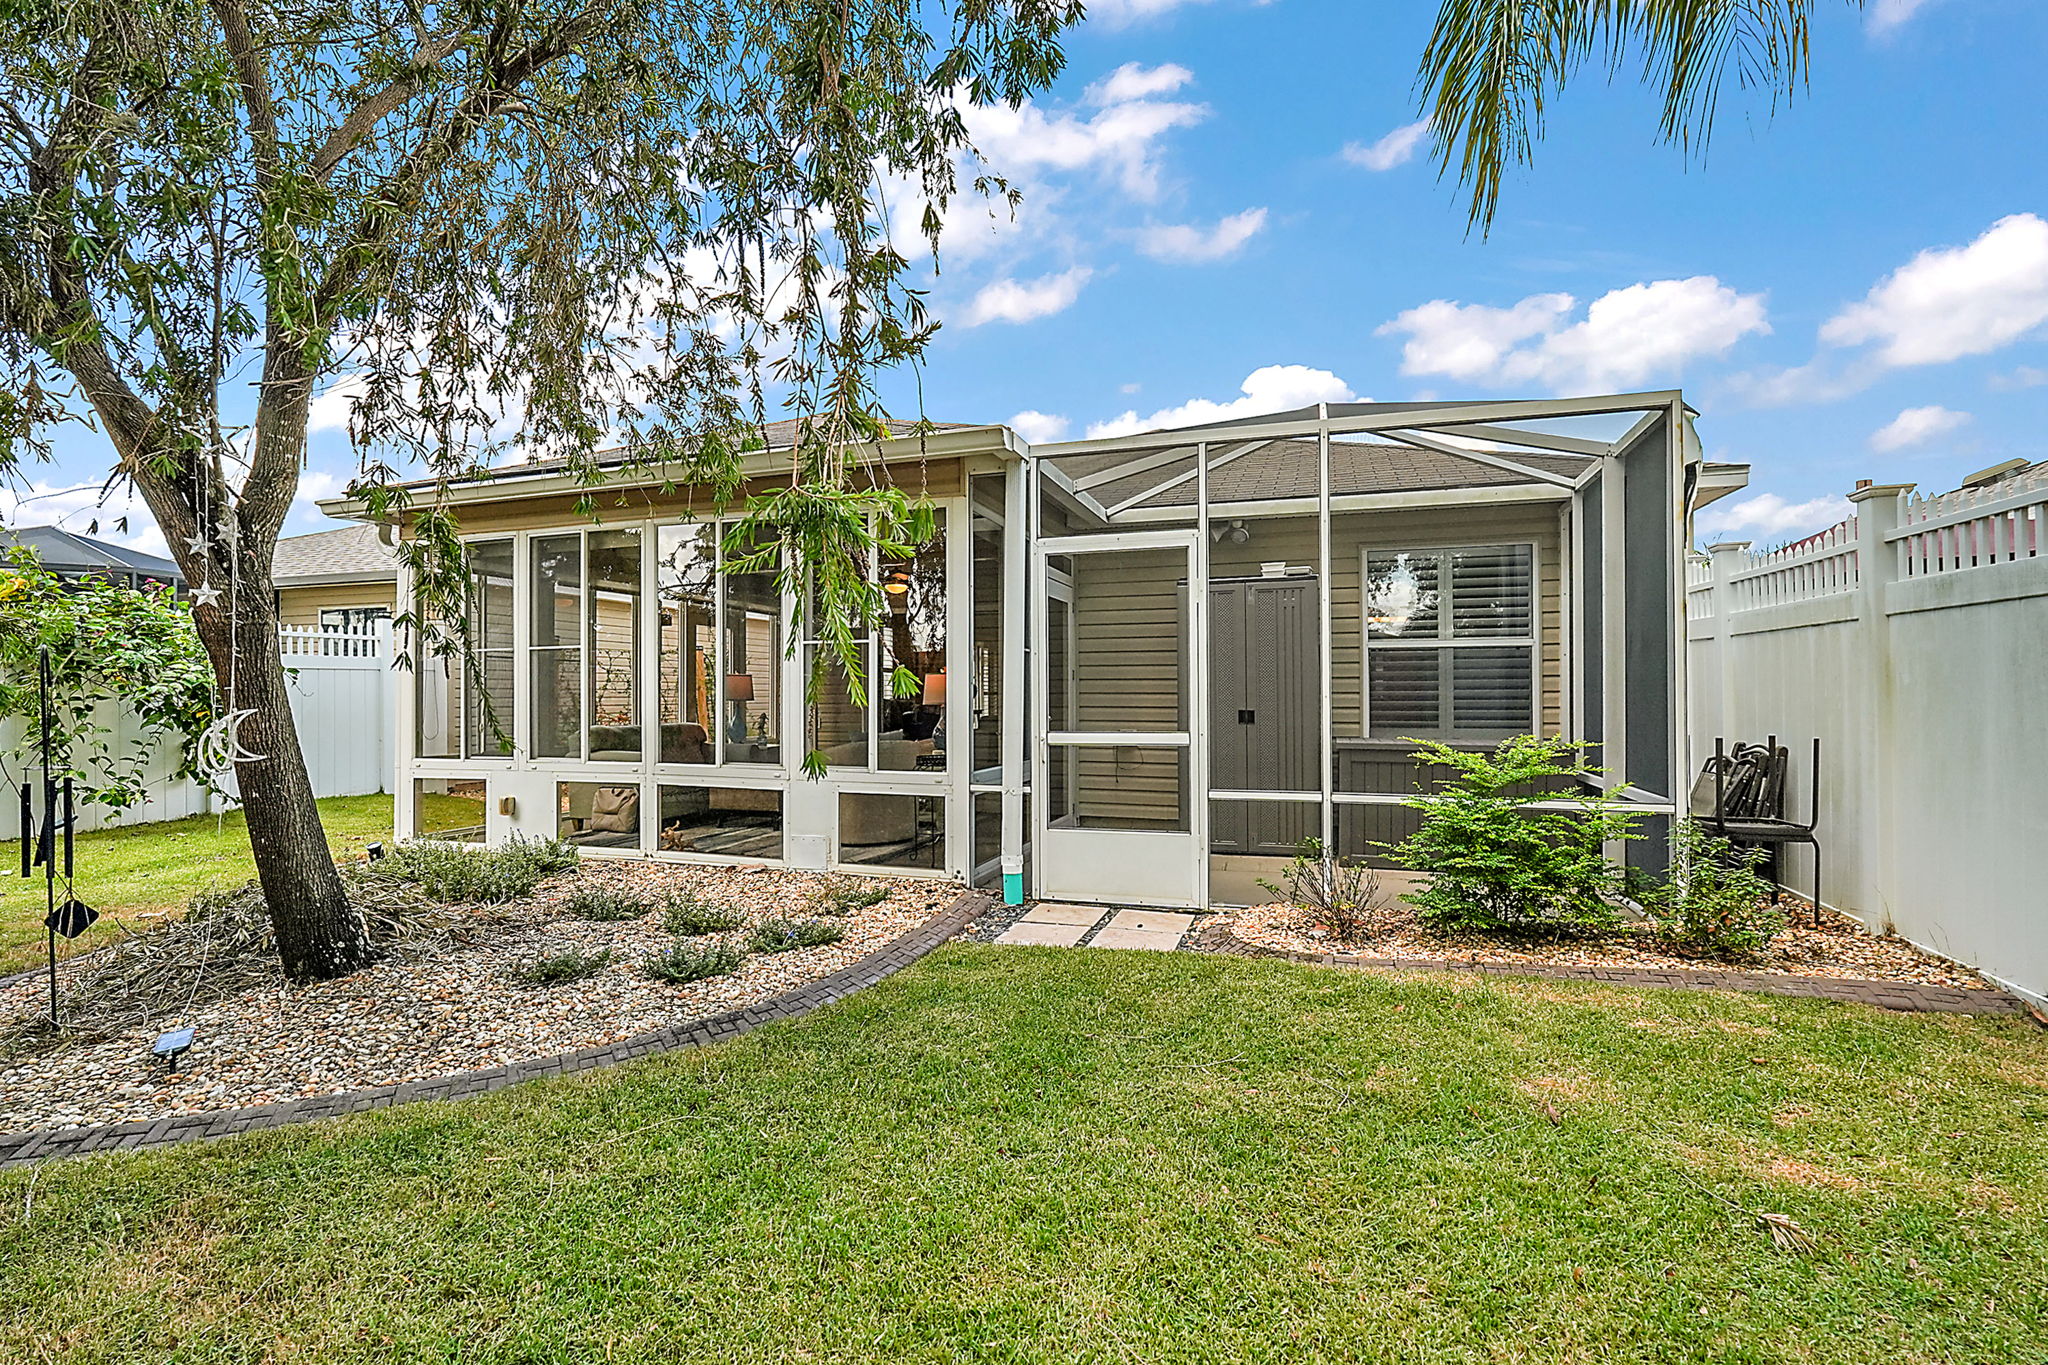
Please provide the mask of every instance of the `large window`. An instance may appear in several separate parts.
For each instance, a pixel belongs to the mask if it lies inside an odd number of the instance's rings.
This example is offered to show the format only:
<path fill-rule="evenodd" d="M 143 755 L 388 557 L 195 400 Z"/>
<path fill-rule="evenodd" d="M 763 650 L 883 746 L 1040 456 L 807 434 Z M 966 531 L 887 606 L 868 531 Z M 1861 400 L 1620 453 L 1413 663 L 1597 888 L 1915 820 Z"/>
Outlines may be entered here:
<path fill-rule="evenodd" d="M 882 595 L 883 611 L 877 631 L 862 631 L 854 644 L 868 685 L 858 690 L 840 658 L 818 639 L 806 642 L 805 669 L 822 656 L 824 662 L 807 707 L 808 741 L 830 767 L 890 771 L 943 771 L 946 765 L 947 554 L 943 513 L 932 540 L 906 556 L 886 556 L 869 570 Z"/>
<path fill-rule="evenodd" d="M 1365 637 L 1368 684 L 1366 700 L 1367 733 L 1375 738 L 1421 737 L 1491 740 L 1533 732 L 1537 629 L 1533 549 L 1528 544 L 1432 550 L 1366 551 L 1364 558 Z"/>
<path fill-rule="evenodd" d="M 780 765 L 781 669 L 785 645 L 781 594 L 773 555 L 755 561 L 749 556 L 744 572 L 720 572 L 726 561 L 718 523 L 693 523 L 659 528 L 657 573 L 661 627 L 659 675 L 660 762 L 679 764 L 728 764 Z"/>
<path fill-rule="evenodd" d="M 590 760 L 636 762 L 642 755 L 641 713 L 638 700 L 640 671 L 641 537 L 639 530 L 590 531 L 586 536 L 585 597 L 587 692 L 589 699 Z"/>
<path fill-rule="evenodd" d="M 514 651 L 514 548 L 511 539 L 473 542 L 467 546 L 467 574 L 459 630 L 451 629 L 436 605 L 422 598 L 417 604 L 422 617 L 442 622 L 440 637 L 452 645 L 444 654 L 428 644 L 423 631 L 415 646 L 415 753 L 422 758 L 508 757 L 513 749 L 515 656 Z"/>
<path fill-rule="evenodd" d="M 583 575 L 581 534 L 536 537 L 530 542 L 531 616 L 530 659 L 534 720 L 534 757 L 582 758 L 583 707 L 582 698 L 583 651 L 582 638 Z"/>

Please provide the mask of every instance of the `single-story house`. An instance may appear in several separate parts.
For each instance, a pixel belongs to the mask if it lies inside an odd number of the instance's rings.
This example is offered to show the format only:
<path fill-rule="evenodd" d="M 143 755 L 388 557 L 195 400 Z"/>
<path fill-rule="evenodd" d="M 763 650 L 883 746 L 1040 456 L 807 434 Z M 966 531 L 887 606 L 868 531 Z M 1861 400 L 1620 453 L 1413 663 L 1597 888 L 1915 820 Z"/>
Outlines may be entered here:
<path fill-rule="evenodd" d="M 576 510 L 585 490 L 558 465 L 513 466 L 447 489 L 471 551 L 470 667 L 425 659 L 402 697 L 397 819 L 411 836 L 490 840 L 560 834 L 596 855 L 896 871 L 1000 884 L 1007 895 L 1183 906 L 1244 900 L 1311 834 L 1345 855 L 1371 856 L 1414 816 L 1399 803 L 1418 786 L 1410 736 L 1485 746 L 1524 732 L 1598 743 L 1604 778 L 1654 820 L 1669 817 L 1685 783 L 1683 562 L 1692 510 L 1745 485 L 1746 467 L 1705 463 L 1681 395 L 1658 392 L 1566 400 L 1332 404 L 1188 429 L 1034 446 L 998 423 L 896 433 L 862 450 L 865 469 L 937 504 L 940 534 L 914 556 L 873 565 L 888 614 L 866 642 L 871 677 L 906 668 L 919 682 L 907 695 L 876 687 L 862 705 L 834 675 L 809 704 L 804 683 L 814 649 L 800 603 L 765 572 L 724 572 L 718 509 L 676 470 L 623 471 L 591 516 Z M 785 424 L 751 458 L 755 491 L 787 478 Z M 815 749 L 830 767 L 814 780 L 799 765 Z M 367 518 L 360 502 L 334 500 L 331 514 Z"/>
<path fill-rule="evenodd" d="M 360 633 L 395 615 L 397 566 L 394 549 L 385 538 L 394 535 L 389 528 L 356 522 L 333 529 L 279 539 L 276 543 L 272 574 L 280 625 Z"/>
<path fill-rule="evenodd" d="M 48 525 L 0 529 L 0 552 L 18 547 L 32 549 L 45 569 L 64 579 L 98 577 L 134 588 L 153 582 L 163 583 L 182 591 L 184 584 L 182 573 L 171 560 Z"/>

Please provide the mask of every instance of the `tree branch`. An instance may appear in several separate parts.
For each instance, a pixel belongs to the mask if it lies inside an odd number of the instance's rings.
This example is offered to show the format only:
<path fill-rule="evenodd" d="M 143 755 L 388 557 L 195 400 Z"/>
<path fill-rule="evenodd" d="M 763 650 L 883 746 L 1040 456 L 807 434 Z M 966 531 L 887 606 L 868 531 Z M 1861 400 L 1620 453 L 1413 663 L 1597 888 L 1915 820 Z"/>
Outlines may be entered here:
<path fill-rule="evenodd" d="M 312 159 L 310 173 L 315 181 L 324 185 L 342 161 L 362 143 L 383 119 L 420 93 L 425 87 L 424 73 L 437 67 L 458 49 L 469 34 L 457 33 L 435 41 L 424 42 L 414 55 L 408 74 L 375 91 L 354 107 L 343 121 L 324 141 Z"/>
<path fill-rule="evenodd" d="M 279 173 L 280 166 L 278 126 L 267 73 L 254 43 L 247 17 L 240 0 L 209 0 L 221 28 L 230 56 L 236 69 L 246 105 L 259 187 L 267 190 Z"/>

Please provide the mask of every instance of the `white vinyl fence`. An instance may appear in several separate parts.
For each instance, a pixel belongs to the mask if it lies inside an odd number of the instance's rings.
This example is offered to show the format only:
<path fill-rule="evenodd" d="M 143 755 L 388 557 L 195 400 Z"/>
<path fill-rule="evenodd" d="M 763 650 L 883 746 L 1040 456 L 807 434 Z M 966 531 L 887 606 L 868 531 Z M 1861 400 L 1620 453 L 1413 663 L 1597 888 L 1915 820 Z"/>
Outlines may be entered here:
<path fill-rule="evenodd" d="M 1980 488 L 1916 498 L 1908 485 L 1858 489 L 1855 515 L 1815 537 L 1770 553 L 1752 553 L 1744 543 L 1718 545 L 1689 564 L 1687 595 L 1690 729 L 1695 773 L 1719 735 L 1732 743 L 1776 735 L 1792 754 L 1788 814 L 1803 819 L 1809 809 L 1811 740 L 1821 738 L 1819 829 L 1824 858 L 1824 899 L 1832 907 L 1970 965 L 2037 1002 L 2048 1001 L 2048 471 Z M 1788 855 L 1787 885 L 1802 891 L 1810 887 L 1811 855 L 1802 848 Z"/>
<path fill-rule="evenodd" d="M 362 795 L 389 790 L 393 760 L 390 729 L 396 713 L 390 623 L 380 622 L 375 630 L 360 633 L 324 631 L 317 627 L 279 627 L 278 646 L 287 674 L 297 732 L 317 796 Z M 91 805 L 80 809 L 80 829 L 158 821 L 211 812 L 233 803 L 214 798 L 197 782 L 175 778 L 177 755 L 160 746 L 146 767 L 148 795 L 144 803 L 121 812 Z M 23 774 L 9 770 L 3 776 L 10 789 L 0 804 L 0 839 L 18 836 L 18 805 L 11 789 Z M 135 730 L 133 720 L 113 710 L 101 720 L 115 730 L 114 748 L 124 749 Z M 0 737 L 11 749 L 19 722 L 8 722 Z"/>

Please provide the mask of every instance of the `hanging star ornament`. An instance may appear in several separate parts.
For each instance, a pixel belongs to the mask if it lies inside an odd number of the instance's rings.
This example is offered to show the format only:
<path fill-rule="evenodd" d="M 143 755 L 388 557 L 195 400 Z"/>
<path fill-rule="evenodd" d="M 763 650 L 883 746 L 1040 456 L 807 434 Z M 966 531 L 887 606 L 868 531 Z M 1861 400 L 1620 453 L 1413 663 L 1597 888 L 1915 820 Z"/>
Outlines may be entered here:
<path fill-rule="evenodd" d="M 191 552 L 198 555 L 205 555 L 208 551 L 210 541 L 203 529 L 193 536 L 187 539 L 186 544 Z"/>
<path fill-rule="evenodd" d="M 220 590 L 213 587 L 208 583 L 203 583 L 192 591 L 191 598 L 195 604 L 210 607 L 214 607 L 222 594 Z"/>

